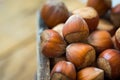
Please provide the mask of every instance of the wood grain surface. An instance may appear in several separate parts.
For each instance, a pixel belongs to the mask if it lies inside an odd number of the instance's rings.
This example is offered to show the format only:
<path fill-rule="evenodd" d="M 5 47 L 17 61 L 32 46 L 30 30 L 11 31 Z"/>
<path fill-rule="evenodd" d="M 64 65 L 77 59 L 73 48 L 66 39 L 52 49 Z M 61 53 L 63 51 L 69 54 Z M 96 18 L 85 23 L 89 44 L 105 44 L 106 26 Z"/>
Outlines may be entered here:
<path fill-rule="evenodd" d="M 37 23 L 36 15 L 36 11 L 39 10 L 45 1 L 46 0 L 0 0 L 0 80 L 34 80 L 35 75 L 37 70 L 37 66 L 36 47 L 36 27 Z M 66 4 L 70 11 L 75 9 L 76 8 L 80 7 L 78 6 L 83 6 L 83 4 L 79 3 L 78 2 L 80 1 L 68 0 L 64 0 L 65 4 Z"/>

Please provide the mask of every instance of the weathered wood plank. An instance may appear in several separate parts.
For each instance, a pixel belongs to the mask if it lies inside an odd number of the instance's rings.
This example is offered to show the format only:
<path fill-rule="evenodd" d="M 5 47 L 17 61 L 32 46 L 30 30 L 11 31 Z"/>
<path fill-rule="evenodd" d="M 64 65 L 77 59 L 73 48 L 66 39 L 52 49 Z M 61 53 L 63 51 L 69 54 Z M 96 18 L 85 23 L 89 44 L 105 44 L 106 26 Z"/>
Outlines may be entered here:
<path fill-rule="evenodd" d="M 46 57 L 42 54 L 40 45 L 41 41 L 40 38 L 42 31 L 46 29 L 48 27 L 43 23 L 45 22 L 41 19 L 40 14 L 40 13 L 39 10 L 37 14 L 38 21 L 38 25 L 37 29 L 38 27 L 37 31 L 38 29 L 37 33 L 38 31 L 37 36 L 37 57 L 38 61 L 37 59 L 38 63 L 37 74 L 37 80 L 50 80 L 50 65 L 49 58 Z"/>

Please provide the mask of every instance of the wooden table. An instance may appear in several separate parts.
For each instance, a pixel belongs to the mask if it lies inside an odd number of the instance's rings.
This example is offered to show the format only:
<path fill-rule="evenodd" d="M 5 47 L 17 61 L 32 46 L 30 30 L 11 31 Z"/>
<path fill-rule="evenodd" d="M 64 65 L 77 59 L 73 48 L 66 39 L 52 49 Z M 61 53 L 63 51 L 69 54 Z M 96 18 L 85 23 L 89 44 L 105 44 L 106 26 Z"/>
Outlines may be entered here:
<path fill-rule="evenodd" d="M 42 6 L 45 1 L 43 0 L 0 0 L 0 80 L 33 80 L 37 69 L 36 48 L 36 27 L 37 23 L 36 15 L 36 11 Z M 83 4 L 78 3 L 78 1 L 75 2 L 74 0 L 64 0 L 70 11 L 71 10 L 72 10 L 79 7 L 79 6 L 83 6 Z"/>

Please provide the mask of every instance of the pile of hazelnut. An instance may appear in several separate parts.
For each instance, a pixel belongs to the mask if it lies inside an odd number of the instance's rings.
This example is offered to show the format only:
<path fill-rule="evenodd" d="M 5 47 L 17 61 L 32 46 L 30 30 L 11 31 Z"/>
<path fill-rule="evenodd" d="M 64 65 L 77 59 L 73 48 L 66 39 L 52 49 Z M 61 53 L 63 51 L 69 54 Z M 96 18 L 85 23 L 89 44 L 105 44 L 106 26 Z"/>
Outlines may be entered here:
<path fill-rule="evenodd" d="M 40 44 L 42 52 L 46 57 L 50 58 L 50 62 L 51 74 L 50 73 L 51 80 L 119 80 L 120 78 L 120 27 L 120 4 L 116 5 L 115 7 L 111 7 L 112 1 L 110 0 L 88 0 L 87 5 L 84 7 L 75 10 L 70 12 L 67 8 L 63 2 L 59 2 L 56 0 L 50 0 L 44 4 L 40 14 L 45 23 L 48 27 L 48 29 L 44 30 L 40 36 L 41 42 Z"/>

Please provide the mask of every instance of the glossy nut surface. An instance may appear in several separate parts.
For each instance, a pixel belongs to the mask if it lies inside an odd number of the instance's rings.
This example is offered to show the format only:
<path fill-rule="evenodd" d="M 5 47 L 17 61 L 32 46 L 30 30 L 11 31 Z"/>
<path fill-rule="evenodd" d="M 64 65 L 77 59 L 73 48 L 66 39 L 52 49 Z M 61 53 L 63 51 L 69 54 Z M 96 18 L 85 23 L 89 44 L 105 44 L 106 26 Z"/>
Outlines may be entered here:
<path fill-rule="evenodd" d="M 105 71 L 105 75 L 110 78 L 115 79 L 119 77 L 120 71 L 120 51 L 113 49 L 108 49 L 104 51 L 99 55 L 99 57 L 97 63 L 98 63 L 98 67 L 104 70 Z"/>
<path fill-rule="evenodd" d="M 62 31 L 64 39 L 69 43 L 78 42 L 84 42 L 87 38 L 89 34 L 89 30 L 87 24 L 83 18 L 82 18 L 78 15 L 74 15 L 70 16 L 64 25 L 64 26 Z"/>
<path fill-rule="evenodd" d="M 87 5 L 87 6 L 94 7 L 92 8 L 96 9 L 97 13 L 98 11 L 99 16 L 103 16 L 106 12 L 107 14 L 107 11 L 111 8 L 112 2 L 111 0 L 88 0 Z"/>
<path fill-rule="evenodd" d="M 114 47 L 113 46 L 113 44 L 111 36 L 109 32 L 102 30 L 97 30 L 99 31 L 95 31 L 89 35 L 88 39 L 88 43 L 95 47 L 96 51 L 99 53 L 106 49 Z"/>
<path fill-rule="evenodd" d="M 95 30 L 98 24 L 99 20 L 99 16 L 97 12 L 94 8 L 90 7 L 83 7 L 85 8 L 80 8 L 73 11 L 73 14 L 77 14 L 81 16 L 86 22 L 88 26 L 90 32 L 91 32 Z M 93 23 L 94 23 L 94 24 L 93 25 Z"/>
<path fill-rule="evenodd" d="M 84 68 L 91 65 L 93 63 L 94 63 L 96 56 L 96 55 L 95 51 L 93 47 L 87 44 L 81 43 L 74 43 L 70 44 L 69 46 L 67 46 L 66 50 L 66 54 L 67 60 L 73 63 L 77 68 L 78 69 Z"/>
<path fill-rule="evenodd" d="M 54 67 L 51 72 L 51 80 L 76 80 L 76 71 L 74 65 L 70 62 L 65 61 L 61 61 L 57 63 Z"/>
<path fill-rule="evenodd" d="M 94 67 L 87 67 L 85 68 L 80 70 L 77 74 L 77 80 L 104 80 L 104 71 L 101 69 Z"/>
<path fill-rule="evenodd" d="M 60 35 L 59 33 L 53 30 L 47 29 L 49 30 L 44 30 L 41 35 L 40 37 L 41 41 L 40 46 L 41 44 L 41 50 L 43 54 L 47 57 L 51 57 L 49 58 L 54 57 L 58 57 L 65 53 L 66 45 L 66 43 Z"/>
<path fill-rule="evenodd" d="M 56 0 L 57 1 L 53 0 L 54 1 L 51 0 L 49 1 L 47 1 L 43 6 L 41 10 L 41 16 L 45 23 L 48 27 L 48 28 L 52 28 L 58 24 L 63 23 L 67 20 L 69 16 L 69 12 L 68 12 L 67 8 L 63 2 L 60 2 Z"/>

